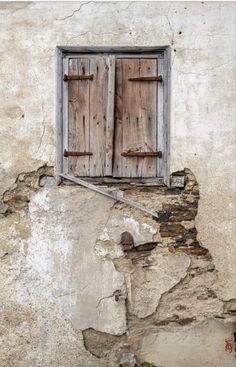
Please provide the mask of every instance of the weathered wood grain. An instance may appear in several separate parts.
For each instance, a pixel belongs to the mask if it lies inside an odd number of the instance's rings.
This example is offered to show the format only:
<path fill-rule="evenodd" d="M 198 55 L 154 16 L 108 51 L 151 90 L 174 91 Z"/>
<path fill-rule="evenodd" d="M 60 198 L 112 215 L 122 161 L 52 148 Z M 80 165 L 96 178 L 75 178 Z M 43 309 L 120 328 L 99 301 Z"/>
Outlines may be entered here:
<path fill-rule="evenodd" d="M 141 129 L 142 127 L 141 139 L 143 139 L 143 143 L 144 151 L 157 151 L 157 137 L 156 139 L 157 131 L 157 88 L 160 83 L 156 82 L 150 82 L 140 82 L 140 94 L 141 122 Z M 159 158 L 150 158 L 146 157 L 141 160 L 140 159 L 138 176 L 147 177 L 156 177 L 156 163 Z M 149 76 L 158 75 L 157 73 L 156 60 L 140 59 L 140 76 Z"/>
<path fill-rule="evenodd" d="M 123 81 L 122 76 L 122 60 L 120 59 L 116 61 L 115 74 L 115 112 L 114 110 L 115 117 L 115 127 L 114 144 L 113 173 L 113 177 L 122 177 L 123 171 L 123 159 L 121 155 L 123 148 L 123 102 L 122 85 Z"/>
<path fill-rule="evenodd" d="M 108 93 L 107 100 L 106 123 L 106 134 L 105 141 L 106 139 L 105 160 L 105 176 L 112 176 L 113 162 L 113 153 L 114 145 L 113 147 L 114 131 L 114 113 L 115 91 L 115 58 L 114 56 L 110 56 L 107 60 L 108 68 Z"/>
<path fill-rule="evenodd" d="M 106 66 L 106 56 L 94 58 L 90 60 L 90 73 L 94 75 L 94 80 L 90 84 L 90 149 L 93 154 L 90 158 L 90 176 L 104 176 L 105 170 L 105 166 L 106 126 L 106 122 L 107 118 L 106 114 L 108 87 L 108 70 Z"/>
<path fill-rule="evenodd" d="M 89 152 L 90 147 L 89 140 L 90 124 L 89 117 L 89 96 L 90 80 L 72 80 L 68 82 L 69 87 L 69 151 Z M 89 167 L 89 156 L 82 156 L 80 157 L 68 157 L 69 173 L 76 174 L 83 176 L 89 176 L 90 172 Z M 80 74 L 85 75 L 89 75 L 89 59 L 69 59 L 69 71 L 68 75 L 72 76 Z"/>
<path fill-rule="evenodd" d="M 63 73 L 68 74 L 68 61 L 72 58 L 84 60 L 89 58 L 89 60 L 103 59 L 107 59 L 108 55 L 116 58 L 116 65 L 125 60 L 147 59 L 150 61 L 159 62 L 159 70 L 156 69 L 156 73 L 151 75 L 163 74 L 163 83 L 157 82 L 158 86 L 158 96 L 157 100 L 158 108 L 156 112 L 158 113 L 158 128 L 156 136 L 159 143 L 155 150 L 162 150 L 163 154 L 163 158 L 154 158 L 157 163 L 157 171 L 156 176 L 160 179 L 164 177 L 165 184 L 169 185 L 169 153 L 170 149 L 169 144 L 169 124 L 170 114 L 169 110 L 170 98 L 170 63 L 168 59 L 170 55 L 169 49 L 165 47 L 144 48 L 136 47 L 132 48 L 126 47 L 109 47 L 105 48 L 97 47 L 72 47 L 62 46 L 58 48 L 57 66 L 57 77 L 59 86 L 57 89 L 57 140 L 59 143 L 57 149 L 57 171 L 68 172 L 68 158 L 63 157 L 63 150 L 69 148 L 68 119 L 68 86 L 71 81 L 66 83 L 62 81 Z M 118 178 L 123 176 L 123 161 L 125 157 L 120 156 L 123 150 L 122 141 L 124 133 L 122 123 L 117 124 L 121 119 L 123 113 L 122 98 L 123 100 L 122 87 L 119 94 L 119 84 L 117 85 L 118 80 L 123 84 L 122 65 L 116 69 L 116 74 L 120 72 L 120 77 L 116 75 L 115 108 L 115 132 L 116 142 L 121 140 L 120 144 L 116 143 L 113 153 L 114 160 L 113 171 L 113 176 Z M 99 169 L 101 173 L 96 172 L 90 178 L 96 180 L 96 176 L 111 175 L 106 169 L 106 152 L 105 152 L 103 161 Z M 93 142 L 102 141 L 101 150 L 106 149 L 107 143 L 106 134 L 106 122 L 103 127 L 105 130 L 103 133 L 104 140 L 99 138 L 94 137 Z M 96 93 L 92 95 L 96 98 L 89 98 L 90 104 L 97 102 L 96 95 L 102 96 L 100 92 Z M 108 114 L 108 105 L 104 110 L 105 122 Z M 87 177 L 85 172 L 80 173 L 75 171 L 76 175 Z M 139 177 L 133 177 L 130 174 L 130 183 Z M 99 158 L 99 149 L 95 145 L 96 154 Z M 91 117 L 91 111 L 89 111 L 89 121 Z M 90 68 L 87 74 L 92 74 Z M 90 145 L 88 151 L 91 151 L 92 145 Z M 148 160 L 148 157 L 138 159 Z M 91 132 L 89 132 L 89 139 L 90 141 Z M 89 159 L 89 156 L 81 158 Z M 106 99 L 105 94 L 103 93 L 104 99 Z M 155 84 L 154 80 L 150 83 Z M 141 76 L 140 72 L 137 76 Z M 163 99 L 161 94 L 163 91 Z M 119 134 L 121 138 L 117 138 Z M 93 81 L 88 82 L 93 84 Z M 149 149 L 144 150 L 149 152 Z M 61 183 L 59 178 L 58 183 Z M 150 177 L 149 174 L 146 178 Z M 80 148 L 75 150 L 81 150 Z"/>
<path fill-rule="evenodd" d="M 157 148 L 156 137 L 156 109 L 157 87 L 157 82 L 152 82 L 144 81 L 140 82 L 136 81 L 130 81 L 129 78 L 144 76 L 151 76 L 156 75 L 156 60 L 152 59 L 122 59 L 117 60 L 116 75 L 116 98 L 115 113 L 116 117 L 115 140 L 115 154 L 113 176 L 116 177 L 120 176 L 127 177 L 156 177 L 156 157 L 122 157 L 121 154 L 127 151 L 140 152 L 151 151 L 155 152 Z"/>

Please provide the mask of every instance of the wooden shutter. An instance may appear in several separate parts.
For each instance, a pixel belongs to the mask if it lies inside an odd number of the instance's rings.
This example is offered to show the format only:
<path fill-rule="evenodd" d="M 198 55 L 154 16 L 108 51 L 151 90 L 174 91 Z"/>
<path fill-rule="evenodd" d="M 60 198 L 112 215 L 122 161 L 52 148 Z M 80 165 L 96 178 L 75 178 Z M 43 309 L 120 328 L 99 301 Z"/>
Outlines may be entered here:
<path fill-rule="evenodd" d="M 112 158 L 113 124 L 114 74 L 114 59 L 102 56 L 87 58 L 77 58 L 69 59 L 68 70 L 68 101 L 69 105 L 68 114 L 68 152 L 74 152 L 88 154 L 83 156 L 74 156 L 68 155 L 68 173 L 78 176 L 86 176 L 96 177 L 112 174 Z M 79 75 L 85 76 L 90 76 L 90 79 L 75 80 L 71 77 Z"/>
<path fill-rule="evenodd" d="M 116 60 L 116 80 L 115 103 L 115 139 L 113 177 L 156 177 L 157 173 L 157 157 L 137 157 L 133 156 L 125 157 L 121 155 L 125 152 L 157 152 L 157 95 L 158 81 L 132 81 L 128 79 L 140 77 L 157 76 L 158 74 L 156 59 L 145 59 L 125 58 Z"/>

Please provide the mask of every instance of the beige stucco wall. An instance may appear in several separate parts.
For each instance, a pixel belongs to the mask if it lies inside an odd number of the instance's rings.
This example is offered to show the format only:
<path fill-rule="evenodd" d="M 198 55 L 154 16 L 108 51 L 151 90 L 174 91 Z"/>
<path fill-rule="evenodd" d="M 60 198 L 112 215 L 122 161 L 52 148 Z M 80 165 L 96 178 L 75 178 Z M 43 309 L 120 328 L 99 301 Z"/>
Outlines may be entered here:
<path fill-rule="evenodd" d="M 216 303 L 202 306 L 192 303 L 196 318 L 194 323 L 180 328 L 175 326 L 149 332 L 138 343 L 139 357 L 164 367 L 175 366 L 197 367 L 206 366 L 232 367 L 236 365 L 233 354 L 225 351 L 225 339 L 232 338 L 234 320 L 231 316 L 223 322 L 213 320 L 227 302 L 236 298 L 235 198 L 236 194 L 235 174 L 235 121 L 236 7 L 234 3 L 214 2 L 91 2 L 68 2 L 0 3 L 1 30 L 0 34 L 1 46 L 0 68 L 1 176 L 0 187 L 1 195 L 13 188 L 18 175 L 37 170 L 44 165 L 55 166 L 55 64 L 56 45 L 79 46 L 171 46 L 171 172 L 188 168 L 193 172 L 199 184 L 200 196 L 196 226 L 200 243 L 209 250 L 215 269 L 214 278 L 206 279 L 206 274 L 191 287 L 200 287 L 207 281 L 216 295 Z M 112 261 L 122 255 L 116 245 L 122 229 L 136 232 L 137 240 L 150 242 L 158 231 L 152 220 L 126 207 L 114 211 L 113 202 L 85 189 L 69 186 L 57 187 L 52 180 L 45 185 L 32 191 L 29 204 L 1 218 L 1 333 L 3 342 L 1 348 L 1 366 L 110 366 L 115 366 L 115 357 L 111 354 L 106 358 L 98 359 L 85 349 L 82 331 L 89 328 L 114 335 L 123 335 L 127 330 L 125 296 L 127 281 L 124 274 Z M 187 254 L 163 255 L 160 250 L 153 266 L 158 283 L 153 285 L 157 295 L 149 301 L 150 308 L 143 310 L 139 302 L 134 301 L 134 313 L 138 318 L 150 313 L 165 301 L 161 296 L 185 278 L 191 261 Z M 110 297 L 118 287 L 124 295 L 118 304 Z M 109 253 L 100 244 L 109 240 L 116 247 Z M 164 280 L 159 269 L 169 272 Z M 166 305 L 175 301 L 167 294 Z M 135 282 L 144 276 L 134 273 Z M 149 198 L 137 197 L 150 205 Z M 172 315 L 170 310 L 165 319 Z M 203 343 L 209 337 L 211 342 Z"/>

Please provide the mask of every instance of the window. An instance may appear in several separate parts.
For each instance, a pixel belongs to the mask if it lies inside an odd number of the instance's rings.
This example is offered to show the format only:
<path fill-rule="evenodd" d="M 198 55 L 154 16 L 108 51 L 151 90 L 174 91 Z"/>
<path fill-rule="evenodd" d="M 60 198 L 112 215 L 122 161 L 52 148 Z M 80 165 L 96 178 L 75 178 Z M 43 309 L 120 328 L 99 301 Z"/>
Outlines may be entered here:
<path fill-rule="evenodd" d="M 93 183 L 106 182 L 134 182 L 159 184 L 168 181 L 168 103 L 168 49 L 142 49 L 92 50 L 82 49 L 74 50 L 59 48 L 58 69 L 58 99 L 61 103 L 58 109 L 59 126 L 58 131 L 58 159 L 60 172 L 84 179 Z"/>

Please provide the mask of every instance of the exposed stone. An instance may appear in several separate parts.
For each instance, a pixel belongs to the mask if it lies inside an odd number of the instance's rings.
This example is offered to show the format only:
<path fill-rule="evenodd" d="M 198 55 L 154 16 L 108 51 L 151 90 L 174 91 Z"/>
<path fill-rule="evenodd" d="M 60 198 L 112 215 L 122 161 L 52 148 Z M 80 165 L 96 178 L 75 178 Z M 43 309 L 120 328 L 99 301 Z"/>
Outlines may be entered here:
<path fill-rule="evenodd" d="M 44 165 L 37 170 L 32 172 L 27 173 L 23 173 L 18 176 L 12 189 L 10 189 L 4 192 L 3 197 L 4 212 L 5 216 L 15 211 L 20 210 L 27 208 L 30 201 L 32 197 L 40 188 L 40 182 L 41 178 L 47 179 L 48 177 L 53 178 L 53 168 L 46 165 Z"/>
<path fill-rule="evenodd" d="M 125 342 L 126 338 L 125 334 L 124 336 L 116 336 L 106 333 L 100 332 L 90 328 L 83 331 L 84 344 L 86 349 L 95 356 L 99 358 L 105 357 L 114 347 L 118 348 L 118 347 L 123 345 Z"/>
<path fill-rule="evenodd" d="M 171 214 L 169 220 L 170 222 L 174 222 L 189 221 L 194 220 L 196 216 L 197 212 L 197 210 L 195 209 L 189 209 L 191 210 L 179 211 L 175 211 L 171 212 Z"/>
<path fill-rule="evenodd" d="M 161 224 L 160 229 L 160 233 L 161 237 L 174 237 L 180 235 L 185 235 L 187 231 L 186 230 L 181 224 Z"/>
<path fill-rule="evenodd" d="M 227 314 L 235 315 L 236 317 L 236 299 L 233 299 L 229 301 L 224 304 L 224 313 L 229 313 Z"/>
<path fill-rule="evenodd" d="M 179 247 L 169 246 L 168 249 L 171 253 L 181 252 L 184 253 L 191 255 L 204 256 L 208 254 L 210 252 L 207 249 L 199 246 L 197 247 Z"/>
<path fill-rule="evenodd" d="M 154 249 L 158 244 L 158 242 L 149 242 L 151 243 L 147 243 L 136 247 L 136 250 L 139 251 L 150 251 Z"/>

